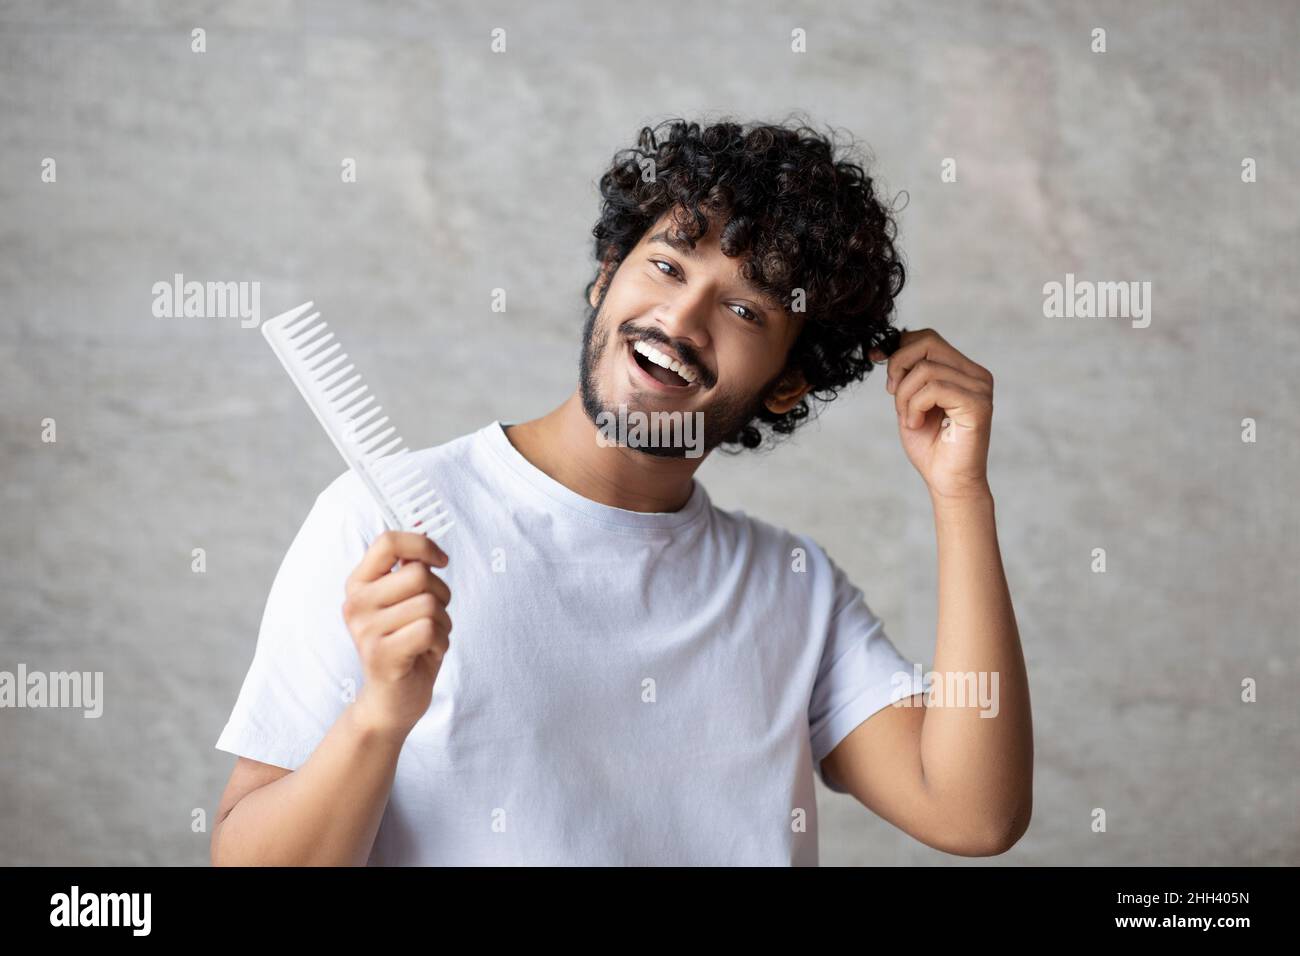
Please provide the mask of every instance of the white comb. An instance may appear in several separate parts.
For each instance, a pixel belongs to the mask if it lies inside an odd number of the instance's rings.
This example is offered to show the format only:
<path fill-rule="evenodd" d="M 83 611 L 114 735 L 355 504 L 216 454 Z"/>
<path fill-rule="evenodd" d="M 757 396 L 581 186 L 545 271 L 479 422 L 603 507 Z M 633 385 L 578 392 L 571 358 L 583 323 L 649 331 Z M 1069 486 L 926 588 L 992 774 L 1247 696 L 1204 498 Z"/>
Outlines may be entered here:
<path fill-rule="evenodd" d="M 409 461 L 407 447 L 389 455 L 404 442 L 386 416 L 380 417 L 382 409 L 354 369 L 337 341 L 310 301 L 261 323 L 261 330 L 301 394 L 353 472 L 357 474 L 379 506 L 389 529 L 438 536 L 454 525 L 430 484 Z"/>

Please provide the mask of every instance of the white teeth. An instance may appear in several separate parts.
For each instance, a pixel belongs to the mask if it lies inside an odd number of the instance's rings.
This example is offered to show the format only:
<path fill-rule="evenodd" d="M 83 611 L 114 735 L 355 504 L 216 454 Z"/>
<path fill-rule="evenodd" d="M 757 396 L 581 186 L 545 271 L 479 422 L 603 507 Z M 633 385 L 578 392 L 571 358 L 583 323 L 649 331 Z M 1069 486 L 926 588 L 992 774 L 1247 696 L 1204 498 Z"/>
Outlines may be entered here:
<path fill-rule="evenodd" d="M 694 383 L 698 376 L 694 369 L 666 355 L 644 341 L 636 341 L 634 345 L 634 350 L 643 355 L 652 362 L 677 373 L 689 383 Z"/>

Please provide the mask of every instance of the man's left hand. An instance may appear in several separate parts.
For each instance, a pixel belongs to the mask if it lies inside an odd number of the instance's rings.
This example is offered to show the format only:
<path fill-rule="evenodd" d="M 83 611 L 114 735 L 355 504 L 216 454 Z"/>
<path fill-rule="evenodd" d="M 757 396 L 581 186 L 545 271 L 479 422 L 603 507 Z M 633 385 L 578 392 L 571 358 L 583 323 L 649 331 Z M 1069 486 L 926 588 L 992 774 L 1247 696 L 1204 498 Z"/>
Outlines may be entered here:
<path fill-rule="evenodd" d="M 901 440 L 908 458 L 923 477 L 934 499 L 956 499 L 988 496 L 987 464 L 992 412 L 993 376 L 989 371 L 964 356 L 932 329 L 901 332 L 899 348 L 887 360 L 886 391 L 894 396 Z M 884 353 L 873 349 L 867 356 L 877 362 L 886 360 Z"/>

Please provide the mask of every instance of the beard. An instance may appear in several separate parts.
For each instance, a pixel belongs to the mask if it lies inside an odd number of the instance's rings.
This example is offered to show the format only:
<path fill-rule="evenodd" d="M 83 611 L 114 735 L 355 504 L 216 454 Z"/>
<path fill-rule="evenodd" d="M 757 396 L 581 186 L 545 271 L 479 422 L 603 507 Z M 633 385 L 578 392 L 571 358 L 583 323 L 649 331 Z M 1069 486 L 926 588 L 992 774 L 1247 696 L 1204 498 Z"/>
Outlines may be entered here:
<path fill-rule="evenodd" d="M 783 372 L 779 372 L 753 395 L 743 396 L 722 392 L 702 409 L 704 426 L 702 451 L 705 455 L 721 444 L 738 441 L 741 430 L 753 420 L 764 407 L 764 401 L 772 387 L 782 378 Z M 600 428 L 600 416 L 606 414 L 618 417 L 618 408 L 606 401 L 599 391 L 597 380 L 600 363 L 611 343 L 622 344 L 612 328 L 597 332 L 604 297 L 602 293 L 596 307 L 588 306 L 583 331 L 580 364 L 580 395 L 584 410 L 595 426 Z M 685 458 L 688 448 L 682 447 L 644 445 L 633 449 L 650 456 L 668 458 Z M 628 411 L 652 412 L 662 410 L 644 408 L 640 402 L 627 402 Z"/>

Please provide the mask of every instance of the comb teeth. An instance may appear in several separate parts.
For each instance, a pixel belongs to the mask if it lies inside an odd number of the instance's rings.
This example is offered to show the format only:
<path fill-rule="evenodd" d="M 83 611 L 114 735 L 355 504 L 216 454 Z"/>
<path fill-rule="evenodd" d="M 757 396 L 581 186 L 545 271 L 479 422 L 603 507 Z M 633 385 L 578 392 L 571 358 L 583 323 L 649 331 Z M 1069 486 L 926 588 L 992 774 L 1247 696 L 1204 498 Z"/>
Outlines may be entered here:
<path fill-rule="evenodd" d="M 409 458 L 409 452 L 387 416 L 379 417 L 383 409 L 363 381 L 332 332 L 309 301 L 262 323 L 262 333 L 350 468 L 357 473 L 381 509 L 390 529 L 420 532 L 435 538 L 455 525 L 428 480 Z"/>

